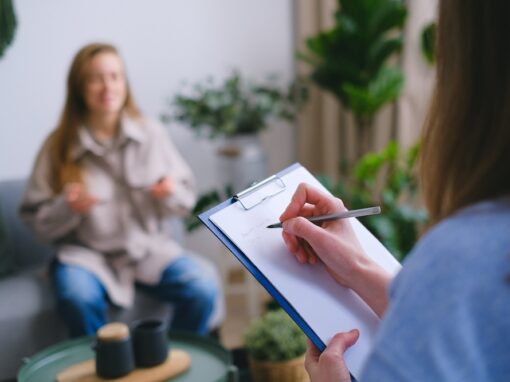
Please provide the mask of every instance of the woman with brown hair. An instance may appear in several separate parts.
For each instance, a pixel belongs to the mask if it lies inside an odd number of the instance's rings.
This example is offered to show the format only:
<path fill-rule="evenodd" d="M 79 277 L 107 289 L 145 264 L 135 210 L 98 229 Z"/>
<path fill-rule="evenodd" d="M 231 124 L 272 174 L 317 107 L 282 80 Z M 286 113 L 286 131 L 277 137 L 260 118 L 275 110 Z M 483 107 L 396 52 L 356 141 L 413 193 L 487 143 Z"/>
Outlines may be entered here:
<path fill-rule="evenodd" d="M 300 216 L 328 214 L 344 210 L 342 202 L 304 184 L 299 186 L 291 202 L 281 217 L 284 242 L 300 263 L 314 265 L 319 258 L 338 282 L 356 292 L 382 319 L 377 339 L 360 377 L 360 381 L 510 381 L 510 371 L 510 56 L 508 45 L 510 38 L 510 3 L 505 1 L 441 0 L 439 4 L 436 87 L 423 137 L 420 168 L 423 196 L 433 224 L 407 258 L 401 271 L 394 280 L 364 253 L 347 220 L 341 220 L 316 226 Z M 362 334 L 354 328 L 351 332 L 336 334 L 322 354 L 310 342 L 305 364 L 313 381 L 351 381 L 342 355 Z"/>
<path fill-rule="evenodd" d="M 22 216 L 41 238 L 55 246 L 58 253 L 51 272 L 55 287 L 58 307 L 73 336 L 92 334 L 107 321 L 108 301 L 120 307 L 128 307 L 132 304 L 135 284 L 161 300 L 173 302 L 175 309 L 171 328 L 205 333 L 218 287 L 166 232 L 164 222 L 170 215 L 184 215 L 194 204 L 195 196 L 192 174 L 160 124 L 141 115 L 133 99 L 120 56 L 114 46 L 95 43 L 83 47 L 75 56 L 68 75 L 66 100 L 60 122 L 43 145 L 37 157 L 20 210 Z"/>

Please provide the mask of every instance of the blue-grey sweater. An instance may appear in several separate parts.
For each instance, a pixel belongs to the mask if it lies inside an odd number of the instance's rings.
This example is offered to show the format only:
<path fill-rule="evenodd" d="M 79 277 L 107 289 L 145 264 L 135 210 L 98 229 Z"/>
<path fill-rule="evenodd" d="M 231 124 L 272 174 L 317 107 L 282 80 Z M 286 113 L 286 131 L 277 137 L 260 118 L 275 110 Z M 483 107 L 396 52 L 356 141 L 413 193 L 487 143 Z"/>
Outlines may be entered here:
<path fill-rule="evenodd" d="M 365 366 L 360 381 L 510 381 L 510 197 L 479 203 L 466 208 L 436 225 L 422 238 L 405 261 L 402 270 L 393 281 L 390 290 L 390 305 L 384 316 L 372 353 Z"/>

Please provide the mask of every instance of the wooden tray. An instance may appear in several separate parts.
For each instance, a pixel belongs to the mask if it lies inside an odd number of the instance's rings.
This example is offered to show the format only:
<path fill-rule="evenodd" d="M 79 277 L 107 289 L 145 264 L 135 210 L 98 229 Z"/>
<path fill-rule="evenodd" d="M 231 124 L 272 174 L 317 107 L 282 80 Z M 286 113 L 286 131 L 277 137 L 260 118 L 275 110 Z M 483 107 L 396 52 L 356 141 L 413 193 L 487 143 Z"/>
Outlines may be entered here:
<path fill-rule="evenodd" d="M 120 378 L 112 379 L 104 379 L 97 376 L 95 372 L 95 360 L 93 359 L 76 364 L 64 370 L 57 375 L 57 382 L 158 382 L 165 381 L 187 370 L 191 364 L 191 358 L 187 352 L 180 350 L 171 350 L 165 362 L 157 366 L 149 368 L 139 368 Z"/>

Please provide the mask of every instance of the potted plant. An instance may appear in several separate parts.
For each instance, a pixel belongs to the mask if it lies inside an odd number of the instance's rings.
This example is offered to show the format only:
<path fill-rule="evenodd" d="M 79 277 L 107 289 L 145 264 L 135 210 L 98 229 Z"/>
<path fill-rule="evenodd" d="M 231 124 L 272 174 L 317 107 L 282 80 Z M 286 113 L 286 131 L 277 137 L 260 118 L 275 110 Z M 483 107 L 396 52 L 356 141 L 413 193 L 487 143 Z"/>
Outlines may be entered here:
<path fill-rule="evenodd" d="M 356 159 L 372 149 L 372 131 L 375 114 L 385 105 L 397 99 L 401 92 L 404 80 L 400 68 L 387 62 L 401 49 L 403 43 L 401 33 L 407 14 L 406 6 L 402 0 L 338 0 L 338 10 L 335 15 L 335 23 L 332 29 L 321 32 L 306 41 L 307 52 L 298 53 L 298 57 L 312 67 L 311 78 L 318 86 L 330 92 L 353 114 L 356 127 Z"/>
<path fill-rule="evenodd" d="M 254 382 L 294 382 L 309 381 L 308 376 L 304 367 L 304 354 L 306 350 L 306 338 L 304 334 L 286 313 L 282 309 L 266 312 L 261 318 L 252 323 L 246 332 L 244 337 L 245 345 L 249 358 L 250 368 Z"/>
<path fill-rule="evenodd" d="M 283 120 L 292 121 L 306 98 L 306 89 L 302 82 L 294 81 L 288 87 L 278 86 L 278 81 L 273 75 L 266 82 L 254 83 L 243 78 L 239 72 L 234 71 L 222 82 L 217 84 L 211 79 L 194 85 L 188 93 L 176 95 L 171 103 L 171 111 L 163 116 L 163 121 L 174 120 L 184 123 L 201 135 L 205 135 L 211 138 L 221 137 L 224 141 L 219 151 L 220 174 L 229 175 L 224 181 L 225 185 L 230 185 L 236 193 L 255 181 L 259 181 L 267 176 L 266 155 L 261 146 L 258 133 L 266 129 L 272 120 Z"/>
<path fill-rule="evenodd" d="M 277 87 L 275 76 L 269 77 L 267 83 L 254 84 L 241 77 L 239 72 L 235 71 L 219 85 L 215 85 L 212 79 L 194 85 L 190 95 L 178 94 L 172 102 L 173 110 L 173 115 L 165 115 L 164 118 L 172 118 L 184 123 L 199 133 L 207 133 L 210 137 L 223 136 L 229 137 L 253 135 L 267 128 L 270 118 L 282 119 L 291 121 L 295 118 L 298 108 L 306 97 L 306 89 L 302 83 L 296 81 L 290 84 L 288 88 Z"/>
<path fill-rule="evenodd" d="M 277 120 L 293 121 L 307 98 L 307 86 L 302 80 L 295 80 L 287 86 L 279 86 L 276 76 L 269 77 L 265 82 L 254 83 L 243 78 L 239 72 L 234 71 L 222 82 L 218 84 L 211 79 L 193 85 L 186 94 L 177 94 L 170 102 L 170 110 L 162 115 L 163 122 L 176 121 L 186 124 L 198 134 L 213 139 L 219 138 L 224 141 L 218 150 L 219 158 L 219 173 L 223 178 L 223 190 L 209 190 L 200 195 L 191 215 L 187 220 L 187 230 L 191 231 L 200 225 L 196 215 L 218 202 L 245 188 L 255 181 L 259 181 L 267 176 L 266 154 L 260 144 L 259 133 L 267 128 L 272 121 Z"/>

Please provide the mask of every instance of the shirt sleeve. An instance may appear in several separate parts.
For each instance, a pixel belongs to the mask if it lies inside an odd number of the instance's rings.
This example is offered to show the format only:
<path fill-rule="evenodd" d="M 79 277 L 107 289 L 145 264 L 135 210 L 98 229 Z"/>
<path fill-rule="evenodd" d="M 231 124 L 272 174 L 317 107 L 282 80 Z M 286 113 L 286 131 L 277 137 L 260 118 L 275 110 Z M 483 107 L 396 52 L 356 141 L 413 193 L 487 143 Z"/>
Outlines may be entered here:
<path fill-rule="evenodd" d="M 47 141 L 43 146 L 37 157 L 27 184 L 26 190 L 19 208 L 20 217 L 25 223 L 33 229 L 38 237 L 47 242 L 53 242 L 67 235 L 78 226 L 81 220 L 81 216 L 70 209 L 64 198 L 64 194 L 55 195 L 50 185 L 50 163 L 48 146 Z"/>

